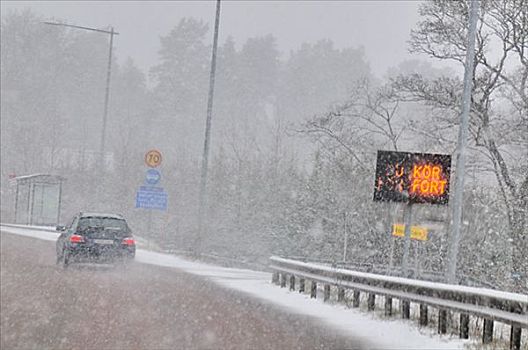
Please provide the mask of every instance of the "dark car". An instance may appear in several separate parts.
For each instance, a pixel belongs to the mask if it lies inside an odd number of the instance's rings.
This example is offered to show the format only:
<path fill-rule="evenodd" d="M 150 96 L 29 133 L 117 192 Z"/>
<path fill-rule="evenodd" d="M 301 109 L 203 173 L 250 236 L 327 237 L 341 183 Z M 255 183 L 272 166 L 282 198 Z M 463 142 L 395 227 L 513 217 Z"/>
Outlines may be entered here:
<path fill-rule="evenodd" d="M 121 215 L 104 213 L 87 213 L 81 212 L 75 216 L 67 227 L 57 226 L 57 230 L 62 232 L 59 237 L 56 244 L 57 259 L 57 263 L 66 267 L 73 262 L 112 262 L 117 260 L 126 261 L 135 258 L 135 241 L 125 219 Z"/>

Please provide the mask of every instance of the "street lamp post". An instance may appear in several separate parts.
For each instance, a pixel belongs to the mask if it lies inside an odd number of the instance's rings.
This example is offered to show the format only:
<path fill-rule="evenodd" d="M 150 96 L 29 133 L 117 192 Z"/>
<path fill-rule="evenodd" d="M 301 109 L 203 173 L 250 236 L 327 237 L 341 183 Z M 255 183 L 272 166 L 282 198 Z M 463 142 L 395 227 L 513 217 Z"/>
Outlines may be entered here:
<path fill-rule="evenodd" d="M 451 233 L 448 255 L 448 264 L 446 274 L 448 283 L 456 283 L 456 276 L 458 253 L 460 238 L 460 227 L 462 216 L 462 204 L 464 184 L 466 151 L 469 117 L 471 106 L 471 94 L 472 90 L 475 53 L 475 47 L 476 29 L 480 4 L 479 0 L 471 0 L 469 3 L 469 18 L 467 40 L 464 81 L 462 101 L 462 107 L 459 130 L 457 147 L 458 155 L 456 165 L 456 169 L 455 190 L 453 202 Z"/>
<path fill-rule="evenodd" d="M 220 0 L 217 0 L 216 5 L 216 9 L 214 33 L 209 86 L 209 89 L 207 105 L 207 112 L 203 154 L 200 183 L 198 222 L 198 232 L 195 241 L 195 254 L 199 255 L 201 251 L 201 241 L 203 234 L 205 224 L 203 222 L 207 204 L 207 195 L 206 191 L 208 167 L 208 160 L 210 144 L 210 135 L 212 115 L 216 66 L 216 60 L 218 41 L 218 37 L 220 14 Z"/>
<path fill-rule="evenodd" d="M 97 32 L 106 34 L 110 35 L 109 53 L 108 58 L 105 93 L 104 107 L 102 123 L 101 140 L 100 144 L 99 157 L 99 167 L 100 171 L 104 171 L 105 162 L 104 159 L 106 135 L 106 129 L 108 113 L 110 86 L 111 70 L 113 43 L 113 39 L 114 35 L 119 35 L 119 33 L 114 31 L 114 27 L 110 27 L 110 30 L 106 30 L 88 27 L 74 25 L 62 23 L 52 22 L 47 22 L 47 20 L 44 24 L 50 25 L 61 26 L 84 30 Z"/>

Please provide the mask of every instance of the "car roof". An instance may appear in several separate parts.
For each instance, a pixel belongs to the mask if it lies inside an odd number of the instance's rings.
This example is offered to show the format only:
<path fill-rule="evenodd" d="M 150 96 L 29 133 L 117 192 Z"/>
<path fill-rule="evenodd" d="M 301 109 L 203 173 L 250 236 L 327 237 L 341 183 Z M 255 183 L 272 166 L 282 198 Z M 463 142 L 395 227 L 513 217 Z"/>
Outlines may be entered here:
<path fill-rule="evenodd" d="M 111 213 L 91 212 L 81 212 L 80 215 L 81 218 L 86 217 L 101 217 L 119 219 L 124 219 L 122 215 L 118 214 Z"/>

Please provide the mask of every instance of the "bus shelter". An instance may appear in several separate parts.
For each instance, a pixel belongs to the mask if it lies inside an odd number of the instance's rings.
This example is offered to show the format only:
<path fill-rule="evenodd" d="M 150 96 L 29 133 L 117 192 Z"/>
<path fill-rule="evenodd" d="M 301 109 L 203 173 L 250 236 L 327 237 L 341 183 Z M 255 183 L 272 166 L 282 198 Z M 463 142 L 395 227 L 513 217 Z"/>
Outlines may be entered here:
<path fill-rule="evenodd" d="M 62 184 L 66 179 L 58 175 L 38 174 L 34 175 L 20 176 L 15 178 L 16 182 L 15 211 L 15 221 L 17 224 L 53 226 L 59 224 L 62 196 Z"/>

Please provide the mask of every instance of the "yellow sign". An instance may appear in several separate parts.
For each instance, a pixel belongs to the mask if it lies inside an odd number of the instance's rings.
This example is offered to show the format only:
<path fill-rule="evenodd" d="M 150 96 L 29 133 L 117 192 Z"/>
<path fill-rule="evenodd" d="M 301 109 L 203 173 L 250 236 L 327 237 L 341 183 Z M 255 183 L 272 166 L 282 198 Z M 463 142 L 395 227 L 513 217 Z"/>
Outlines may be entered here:
<path fill-rule="evenodd" d="M 427 239 L 427 235 L 428 233 L 427 228 L 418 226 L 411 226 L 411 239 L 426 241 Z M 393 226 L 393 230 L 392 235 L 395 236 L 400 237 L 404 237 L 405 231 L 405 226 L 402 224 L 394 224 Z"/>
<path fill-rule="evenodd" d="M 162 158 L 161 153 L 157 150 L 149 150 L 145 155 L 145 162 L 147 166 L 154 168 L 160 165 L 162 160 Z"/>

